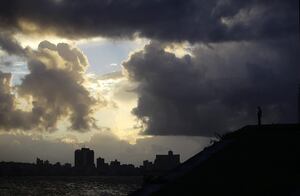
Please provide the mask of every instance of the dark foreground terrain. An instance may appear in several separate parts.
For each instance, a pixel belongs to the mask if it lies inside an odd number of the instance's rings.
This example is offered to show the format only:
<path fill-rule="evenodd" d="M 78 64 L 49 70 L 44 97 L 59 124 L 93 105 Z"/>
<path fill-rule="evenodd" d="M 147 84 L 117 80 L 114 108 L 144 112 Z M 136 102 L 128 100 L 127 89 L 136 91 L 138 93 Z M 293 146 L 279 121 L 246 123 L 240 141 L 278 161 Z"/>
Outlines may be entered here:
<path fill-rule="evenodd" d="M 300 196 L 300 126 L 296 124 L 279 125 L 247 126 L 234 132 L 222 136 L 220 140 L 185 162 L 168 174 L 150 179 L 143 187 L 131 195 L 194 195 L 213 196 L 217 195 L 244 196 L 251 195 L 272 196 L 276 195 L 289 196 Z"/>

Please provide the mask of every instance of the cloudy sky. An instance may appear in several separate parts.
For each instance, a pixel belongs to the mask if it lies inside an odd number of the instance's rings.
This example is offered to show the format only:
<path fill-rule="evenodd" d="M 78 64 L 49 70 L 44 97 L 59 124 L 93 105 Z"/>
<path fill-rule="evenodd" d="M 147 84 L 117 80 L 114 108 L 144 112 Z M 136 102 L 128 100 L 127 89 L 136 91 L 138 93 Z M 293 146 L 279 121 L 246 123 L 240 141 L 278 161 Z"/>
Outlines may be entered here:
<path fill-rule="evenodd" d="M 263 123 L 294 123 L 297 119 L 297 87 L 300 82 L 299 33 L 299 0 L 252 0 L 246 1 L 232 0 L 79 0 L 2 0 L 0 8 L 0 161 L 13 161 L 32 162 L 38 157 L 55 162 L 73 162 L 73 150 L 83 146 L 93 148 L 97 157 L 102 156 L 108 161 L 116 158 L 126 163 L 141 164 L 144 159 L 153 160 L 156 153 L 165 153 L 170 149 L 182 155 L 182 161 L 203 149 L 215 135 L 234 130 L 248 124 L 256 124 L 256 107 L 261 105 L 263 112 Z"/>

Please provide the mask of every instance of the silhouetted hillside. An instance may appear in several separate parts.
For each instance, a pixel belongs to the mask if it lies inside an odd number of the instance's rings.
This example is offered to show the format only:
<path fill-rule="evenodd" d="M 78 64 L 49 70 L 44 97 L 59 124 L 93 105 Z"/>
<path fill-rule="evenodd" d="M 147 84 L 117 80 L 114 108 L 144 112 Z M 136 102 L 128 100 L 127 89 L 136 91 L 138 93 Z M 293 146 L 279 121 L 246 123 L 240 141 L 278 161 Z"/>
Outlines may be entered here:
<path fill-rule="evenodd" d="M 137 191 L 132 195 L 201 195 L 205 196 L 216 195 L 244 196 L 245 195 L 261 195 L 265 196 L 270 195 L 300 195 L 300 125 L 281 125 L 247 126 L 234 132 L 222 136 L 220 140 L 185 162 L 168 174 L 160 177 L 155 178 L 146 183 L 142 189 Z"/>

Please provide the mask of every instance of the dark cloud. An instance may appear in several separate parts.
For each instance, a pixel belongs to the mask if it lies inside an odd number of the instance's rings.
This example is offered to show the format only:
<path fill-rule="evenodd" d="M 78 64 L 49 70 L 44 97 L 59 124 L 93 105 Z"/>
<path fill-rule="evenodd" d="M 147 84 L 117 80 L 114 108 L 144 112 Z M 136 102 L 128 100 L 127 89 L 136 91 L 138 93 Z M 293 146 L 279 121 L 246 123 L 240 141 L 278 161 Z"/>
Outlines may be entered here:
<path fill-rule="evenodd" d="M 4 50 L 6 52 L 10 55 L 24 56 L 24 50 L 17 40 L 7 33 L 1 33 L 1 30 L 0 33 L 0 49 Z"/>
<path fill-rule="evenodd" d="M 16 87 L 17 95 L 21 98 L 30 100 L 32 102 L 31 111 L 19 110 L 16 106 L 16 97 L 10 84 L 11 74 L 1 73 L 0 77 L 1 81 L 0 86 L 1 92 L 0 97 L 1 101 L 0 104 L 1 108 L 0 115 L 0 127 L 7 130 L 12 129 L 28 129 L 37 128 L 46 129 L 50 131 L 56 128 L 57 122 L 63 118 L 68 117 L 70 120 L 72 129 L 82 131 L 86 131 L 95 125 L 94 119 L 91 115 L 93 112 L 93 107 L 98 104 L 105 104 L 104 102 L 100 102 L 92 97 L 84 85 L 86 81 L 84 74 L 88 64 L 86 57 L 78 49 L 62 43 L 55 45 L 47 41 L 40 43 L 38 50 L 33 50 L 28 47 L 25 51 L 28 64 L 29 74 L 25 76 L 20 85 Z"/>
<path fill-rule="evenodd" d="M 61 36 L 75 38 L 95 36 L 116 37 L 130 37 L 137 35 L 154 39 L 174 41 L 185 41 L 198 42 L 196 41 L 213 42 L 233 40 L 269 39 L 273 37 L 291 36 L 298 33 L 298 16 L 299 0 L 293 0 L 286 1 L 280 0 L 268 1 L 270 0 L 252 0 L 248 1 L 232 0 L 155 0 L 151 1 L 145 0 L 104 0 L 100 1 L 90 0 L 63 0 L 59 1 L 53 0 L 5 0 L 1 1 L 0 16 L 0 26 L 4 29 L 8 29 L 12 32 L 34 33 L 51 32 L 55 32 Z"/>
<path fill-rule="evenodd" d="M 299 37 L 299 0 L 293 0 L 251 0 L 247 1 L 235 0 L 113 0 L 96 1 L 92 0 L 26 0 L 3 0 L 0 9 L 0 28 L 11 35 L 18 33 L 30 34 L 53 33 L 63 37 L 74 38 L 101 36 L 113 38 L 131 38 L 135 36 L 145 37 L 164 42 L 188 41 L 197 45 L 192 50 L 193 55 L 180 58 L 163 50 L 164 44 L 153 42 L 145 47 L 144 51 L 135 53 L 124 65 L 132 80 L 139 83 L 137 90 L 139 96 L 138 105 L 132 112 L 147 125 L 146 134 L 168 135 L 173 134 L 200 135 L 210 135 L 215 132 L 232 128 L 242 124 L 254 121 L 256 105 L 263 105 L 265 122 L 293 121 L 293 92 L 299 81 Z M 41 118 L 29 117 L 35 121 L 42 121 L 52 127 L 61 116 L 69 114 L 74 128 L 79 129 L 90 127 L 92 120 L 89 115 L 93 102 L 83 85 L 84 79 L 82 75 L 87 64 L 79 51 L 63 44 L 57 46 L 44 42 L 37 51 L 26 50 L 31 56 L 29 62 L 30 73 L 19 87 L 20 95 L 30 95 L 35 99 L 34 108 Z M 13 49 L 14 41 L 5 37 L 0 40 L 1 47 L 7 51 L 18 51 Z M 56 86 L 53 81 L 60 82 Z"/>
<path fill-rule="evenodd" d="M 0 72 L 0 128 L 8 130 L 11 129 L 16 129 L 20 128 L 25 129 L 29 129 L 33 127 L 31 126 L 35 124 L 39 121 L 38 118 L 38 111 L 36 110 L 32 110 L 32 112 L 28 112 L 20 110 L 16 108 L 16 98 L 12 91 L 13 90 L 10 84 L 11 80 L 11 74 L 9 73 L 4 73 Z"/>
<path fill-rule="evenodd" d="M 236 128 L 256 121 L 256 106 L 261 105 L 263 109 L 263 123 L 296 122 L 296 103 L 297 85 L 300 80 L 299 56 L 297 54 L 300 48 L 298 43 L 293 39 L 282 39 L 282 40 L 263 42 L 229 42 L 220 44 L 196 45 L 192 50 L 193 56 L 187 55 L 181 58 L 177 57 L 172 53 L 164 52 L 164 45 L 154 42 L 146 46 L 143 51 L 137 52 L 123 65 L 131 80 L 140 83 L 136 91 L 139 97 L 137 107 L 132 111 L 146 126 L 145 134 L 158 135 L 197 135 L 210 136 L 217 132 L 221 132 Z"/>

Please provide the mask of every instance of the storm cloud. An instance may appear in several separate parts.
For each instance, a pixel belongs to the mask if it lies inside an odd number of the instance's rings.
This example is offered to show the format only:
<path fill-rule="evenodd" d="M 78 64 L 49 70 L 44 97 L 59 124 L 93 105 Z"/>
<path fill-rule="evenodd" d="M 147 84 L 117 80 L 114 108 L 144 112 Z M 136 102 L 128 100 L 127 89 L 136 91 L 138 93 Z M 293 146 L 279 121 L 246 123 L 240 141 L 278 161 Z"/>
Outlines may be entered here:
<path fill-rule="evenodd" d="M 153 41 L 141 51 L 134 53 L 123 65 L 130 80 L 139 84 L 136 90 L 138 97 L 137 107 L 133 109 L 133 113 L 145 126 L 144 134 L 157 135 L 195 135 L 210 136 L 214 133 L 233 129 L 242 125 L 255 122 L 255 108 L 260 104 L 263 108 L 263 123 L 293 122 L 295 118 L 296 87 L 300 80 L 299 75 L 299 0 L 251 0 L 247 1 L 233 0 L 117 0 L 96 1 L 92 0 L 3 0 L 0 9 L 0 28 L 5 30 L 6 37 L 0 37 L 1 48 L 12 54 L 18 51 L 13 36 L 17 34 L 52 34 L 73 39 L 101 36 L 114 39 L 123 38 L 145 37 Z M 27 48 L 29 74 L 18 88 L 18 93 L 22 96 L 31 96 L 34 100 L 31 114 L 26 121 L 52 128 L 60 118 L 67 115 L 74 129 L 83 130 L 94 124 L 90 114 L 95 103 L 83 85 L 84 81 L 83 74 L 87 65 L 85 57 L 79 51 L 64 44 L 55 45 L 43 41 L 36 52 Z M 172 53 L 166 51 L 164 47 L 179 42 L 187 42 L 191 43 L 190 55 L 179 57 Z M 14 95 L 9 91 L 4 91 L 2 98 L 13 103 Z M 23 118 L 17 118 L 10 121 L 4 121 L 0 126 L 9 127 L 7 122 L 23 122 Z M 6 90 L 8 75 L 2 75 L 2 88 Z M 4 107 L 8 111 L 16 111 L 11 103 Z"/>
<path fill-rule="evenodd" d="M 124 37 L 129 38 L 136 36 L 145 37 L 152 39 L 172 41 L 209 42 L 214 42 L 238 40 L 267 39 L 284 36 L 287 37 L 297 34 L 298 16 L 299 1 L 295 0 L 284 1 L 280 0 L 268 1 L 270 0 L 252 0 L 248 1 L 232 0 L 156 0 L 152 1 L 144 0 L 105 0 L 101 1 L 89 0 L 29 0 L 25 1 L 19 0 L 5 0 L 1 2 L 0 15 L 0 27 L 14 33 L 20 32 L 31 34 L 47 33 L 51 32 L 63 37 L 73 38 L 92 37 L 99 36 L 115 38 L 120 38 Z"/>
<path fill-rule="evenodd" d="M 10 83 L 11 81 L 11 74 L 9 73 L 4 73 L 0 72 L 0 128 L 8 130 L 16 128 L 30 129 L 32 124 L 36 124 L 38 120 L 38 116 L 35 115 L 35 111 L 29 112 L 23 111 L 16 108 L 16 98 L 12 91 L 13 90 Z"/>
<path fill-rule="evenodd" d="M 178 58 L 175 54 L 164 51 L 166 45 L 156 42 L 149 43 L 142 51 L 134 53 L 128 61 L 122 64 L 128 73 L 128 78 L 140 84 L 136 90 L 139 97 L 137 106 L 132 112 L 146 125 L 144 134 L 157 135 L 194 135 L 211 136 L 215 133 L 220 133 L 237 128 L 246 124 L 254 124 L 256 120 L 256 107 L 260 105 L 263 109 L 263 123 L 296 122 L 296 105 L 297 85 L 300 81 L 299 52 L 299 44 L 293 39 L 284 39 L 268 42 L 231 42 L 207 45 L 201 44 L 195 45 L 191 50 L 192 55 L 186 55 Z"/>
<path fill-rule="evenodd" d="M 98 104 L 104 104 L 92 97 L 84 85 L 86 81 L 84 74 L 89 62 L 80 50 L 69 45 L 62 43 L 55 45 L 47 41 L 42 41 L 36 51 L 29 48 L 25 49 L 28 67 L 30 73 L 24 77 L 21 84 L 15 87 L 17 92 L 14 92 L 10 84 L 11 74 L 5 73 L 1 73 L 0 77 L 1 81 L 1 92 L 0 96 L 1 100 L 0 104 L 1 108 L 0 115 L 0 127 L 7 130 L 14 129 L 29 129 L 38 128 L 45 129 L 50 131 L 55 129 L 58 121 L 64 118 L 70 119 L 72 129 L 80 131 L 86 131 L 95 126 L 94 120 L 92 116 L 94 106 Z M 21 110 L 16 107 L 17 96 L 31 102 L 31 109 L 28 111 Z"/>
<path fill-rule="evenodd" d="M 0 49 L 1 49 L 7 53 L 7 54 L 11 55 L 24 56 L 24 50 L 22 46 L 20 44 L 13 36 L 6 33 L 1 33 L 1 30 L 0 32 Z"/>

